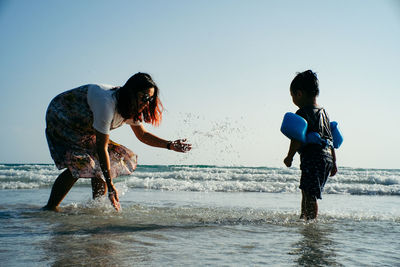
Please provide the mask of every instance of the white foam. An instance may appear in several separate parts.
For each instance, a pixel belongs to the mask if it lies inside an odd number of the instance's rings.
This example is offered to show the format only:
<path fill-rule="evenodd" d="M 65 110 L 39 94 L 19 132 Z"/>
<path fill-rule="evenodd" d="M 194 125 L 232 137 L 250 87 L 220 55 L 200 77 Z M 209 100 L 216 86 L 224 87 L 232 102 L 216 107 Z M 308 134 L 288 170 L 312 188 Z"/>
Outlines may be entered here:
<path fill-rule="evenodd" d="M 117 178 L 116 183 L 124 181 L 129 188 L 138 188 L 177 191 L 191 191 L 210 192 L 214 191 L 227 192 L 258 192 L 279 193 L 283 192 L 290 193 L 299 192 L 298 188 L 301 172 L 298 168 L 268 168 L 232 167 L 200 166 L 140 166 L 133 175 Z M 400 170 L 383 170 L 340 168 L 337 175 L 329 178 L 325 188 L 324 194 L 383 195 L 400 195 Z M 26 165 L 0 165 L 0 189 L 28 189 L 44 187 L 51 187 L 54 181 L 61 171 L 57 170 L 54 165 Z M 89 187 L 90 183 L 85 179 L 81 179 L 78 184 Z"/>

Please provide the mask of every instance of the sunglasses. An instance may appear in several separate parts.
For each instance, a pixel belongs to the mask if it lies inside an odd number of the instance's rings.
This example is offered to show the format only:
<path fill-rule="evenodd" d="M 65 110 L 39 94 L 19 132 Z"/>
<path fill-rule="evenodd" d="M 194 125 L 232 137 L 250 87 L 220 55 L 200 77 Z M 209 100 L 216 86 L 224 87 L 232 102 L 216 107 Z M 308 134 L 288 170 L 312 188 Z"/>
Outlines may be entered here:
<path fill-rule="evenodd" d="M 148 94 L 144 94 L 141 98 L 142 99 L 140 99 L 142 103 L 151 102 L 154 100 L 154 96 L 150 97 Z"/>

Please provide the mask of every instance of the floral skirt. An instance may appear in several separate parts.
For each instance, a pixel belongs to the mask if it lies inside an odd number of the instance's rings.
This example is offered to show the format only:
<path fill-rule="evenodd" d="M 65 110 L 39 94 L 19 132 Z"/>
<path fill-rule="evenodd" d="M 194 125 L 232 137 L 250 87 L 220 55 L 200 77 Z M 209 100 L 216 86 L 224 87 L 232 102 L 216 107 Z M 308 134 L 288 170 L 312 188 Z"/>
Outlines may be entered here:
<path fill-rule="evenodd" d="M 51 155 L 58 169 L 62 169 L 67 168 L 75 178 L 90 178 L 99 177 L 104 179 L 101 169 L 96 150 L 96 135 L 93 126 L 93 115 L 87 102 L 87 86 L 86 85 L 62 93 L 55 97 L 50 103 L 46 113 L 46 136 Z M 134 171 L 137 165 L 137 155 L 127 148 L 110 140 L 108 149 L 111 167 L 111 177 L 115 178 L 122 175 L 129 175 Z"/>

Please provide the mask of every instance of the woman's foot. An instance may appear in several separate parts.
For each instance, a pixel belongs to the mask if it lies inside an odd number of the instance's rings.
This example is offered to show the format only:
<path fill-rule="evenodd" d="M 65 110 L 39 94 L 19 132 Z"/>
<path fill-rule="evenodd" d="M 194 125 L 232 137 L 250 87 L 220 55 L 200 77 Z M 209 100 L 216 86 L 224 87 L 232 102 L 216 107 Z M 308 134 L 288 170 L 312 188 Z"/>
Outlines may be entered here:
<path fill-rule="evenodd" d="M 61 210 L 58 206 L 54 207 L 51 207 L 47 205 L 41 208 L 41 210 L 45 211 L 49 211 L 60 212 Z"/>

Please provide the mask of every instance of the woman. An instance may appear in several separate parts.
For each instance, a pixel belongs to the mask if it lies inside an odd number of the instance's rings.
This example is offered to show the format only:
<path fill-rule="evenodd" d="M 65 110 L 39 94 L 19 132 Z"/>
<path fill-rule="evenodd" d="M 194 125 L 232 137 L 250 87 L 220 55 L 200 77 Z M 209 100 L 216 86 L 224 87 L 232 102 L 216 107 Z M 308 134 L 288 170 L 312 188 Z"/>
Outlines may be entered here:
<path fill-rule="evenodd" d="M 115 87 L 91 84 L 82 86 L 62 93 L 54 98 L 47 109 L 46 118 L 46 135 L 51 155 L 58 169 L 67 169 L 59 175 L 54 184 L 47 204 L 44 209 L 58 211 L 59 205 L 76 181 L 80 178 L 91 178 L 93 198 L 97 198 L 107 193 L 112 204 L 117 211 L 120 209 L 118 194 L 113 183 L 112 179 L 121 175 L 129 175 L 135 170 L 137 163 L 137 156 L 129 149 L 110 140 L 109 136 L 110 130 L 117 128 L 125 124 L 129 124 L 137 138 L 142 142 L 151 146 L 169 149 L 178 152 L 188 152 L 192 147 L 184 140 L 168 141 L 147 132 L 142 123 L 150 123 L 156 126 L 160 124 L 162 117 L 162 104 L 159 98 L 159 89 L 148 73 L 137 73 L 130 78 L 123 87 Z"/>

